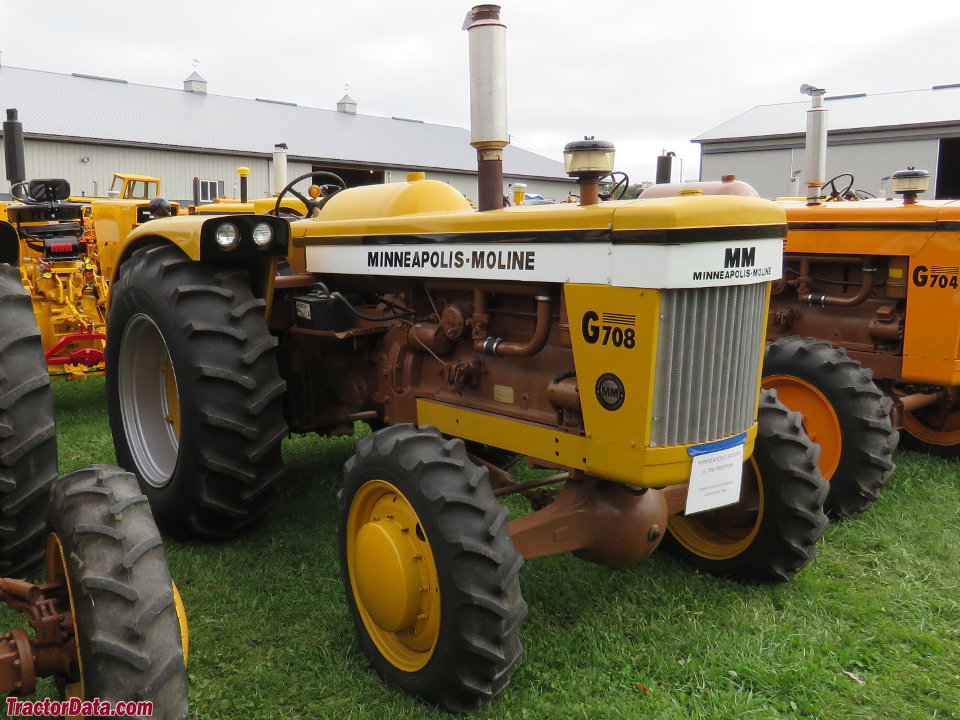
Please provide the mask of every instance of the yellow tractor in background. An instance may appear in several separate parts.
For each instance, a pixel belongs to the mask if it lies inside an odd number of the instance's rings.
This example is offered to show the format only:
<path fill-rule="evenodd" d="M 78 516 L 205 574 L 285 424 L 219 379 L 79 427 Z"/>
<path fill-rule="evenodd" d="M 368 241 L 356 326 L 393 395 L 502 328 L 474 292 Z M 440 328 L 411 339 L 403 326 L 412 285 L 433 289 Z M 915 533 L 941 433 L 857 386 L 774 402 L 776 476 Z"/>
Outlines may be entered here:
<path fill-rule="evenodd" d="M 178 213 L 178 207 L 154 195 L 160 188 L 157 178 L 116 172 L 108 198 L 71 197 L 69 183 L 62 179 L 24 180 L 22 127 L 15 110 L 8 110 L 4 128 L 7 174 L 11 184 L 12 201 L 0 202 L 0 261 L 19 268 L 23 285 L 29 290 L 51 376 L 76 379 L 104 372 L 105 312 L 108 286 L 102 266 L 112 262 L 119 241 L 134 228 L 154 217 Z"/>

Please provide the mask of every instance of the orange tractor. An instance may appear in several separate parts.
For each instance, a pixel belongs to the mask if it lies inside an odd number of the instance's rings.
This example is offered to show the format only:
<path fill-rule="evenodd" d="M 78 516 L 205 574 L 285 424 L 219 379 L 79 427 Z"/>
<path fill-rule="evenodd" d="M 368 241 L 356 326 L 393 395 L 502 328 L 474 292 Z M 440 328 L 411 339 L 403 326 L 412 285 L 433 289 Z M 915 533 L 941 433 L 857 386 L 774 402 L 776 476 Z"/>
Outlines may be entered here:
<path fill-rule="evenodd" d="M 780 198 L 788 219 L 783 277 L 774 283 L 767 329 L 769 344 L 764 367 L 763 387 L 776 388 L 783 403 L 803 414 L 805 429 L 821 445 L 820 468 L 831 484 L 827 507 L 836 515 L 851 515 L 868 508 L 893 472 L 892 456 L 899 436 L 906 446 L 949 458 L 960 458 L 960 261 L 956 249 L 960 236 L 960 207 L 954 200 L 918 200 L 929 184 L 929 173 L 913 168 L 891 173 L 892 189 L 902 200 L 875 199 L 854 190 L 854 177 L 848 173 L 825 182 L 826 118 L 822 90 L 805 84 L 800 90 L 813 98 L 807 117 L 806 168 L 807 198 Z"/>

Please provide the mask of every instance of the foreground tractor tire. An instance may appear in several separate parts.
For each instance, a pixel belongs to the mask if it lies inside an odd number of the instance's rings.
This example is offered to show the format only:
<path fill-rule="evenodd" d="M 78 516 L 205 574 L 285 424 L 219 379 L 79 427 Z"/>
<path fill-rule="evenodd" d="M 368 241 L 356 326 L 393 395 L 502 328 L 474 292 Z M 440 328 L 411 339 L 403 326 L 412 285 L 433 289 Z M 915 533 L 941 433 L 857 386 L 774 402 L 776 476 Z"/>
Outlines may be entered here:
<path fill-rule="evenodd" d="M 765 389 L 776 389 L 780 401 L 803 416 L 803 425 L 808 436 L 822 448 L 818 467 L 831 486 L 825 506 L 828 514 L 838 517 L 849 517 L 864 511 L 876 501 L 879 492 L 888 482 L 895 468 L 892 458 L 897 445 L 898 436 L 890 421 L 892 402 L 876 386 L 869 371 L 862 368 L 859 362 L 849 358 L 843 350 L 832 347 L 828 342 L 790 337 L 779 339 L 768 346 L 764 365 L 762 385 Z"/>
<path fill-rule="evenodd" d="M 345 467 L 345 484 L 339 499 L 338 545 L 346 598 L 362 648 L 383 680 L 452 712 L 466 712 L 497 696 L 508 684 L 510 671 L 521 653 L 519 629 L 527 610 L 520 593 L 518 576 L 522 561 L 507 533 L 507 509 L 495 500 L 487 480 L 487 471 L 469 461 L 462 440 L 445 440 L 435 428 L 399 424 L 362 439 Z"/>
<path fill-rule="evenodd" d="M 79 677 L 58 678 L 66 696 L 115 703 L 122 701 L 152 701 L 154 719 L 179 720 L 188 717 L 187 679 L 185 664 L 186 629 L 169 573 L 160 536 L 135 478 L 117 467 L 92 466 L 65 475 L 55 482 L 52 494 L 47 541 L 47 582 L 66 582 L 73 609 L 74 632 L 79 653 Z"/>
<path fill-rule="evenodd" d="M 903 430 L 901 434 L 901 441 L 906 448 L 931 454 L 938 457 L 955 460 L 960 458 L 960 411 L 945 409 L 939 403 L 911 412 L 903 412 Z"/>
<path fill-rule="evenodd" d="M 285 386 L 278 373 L 276 358 L 277 340 L 269 333 L 264 318 L 264 301 L 252 296 L 248 275 L 242 270 L 217 268 L 191 260 L 174 246 L 159 244 L 139 249 L 121 268 L 112 292 L 108 321 L 107 386 L 110 422 L 119 463 L 138 477 L 159 524 L 177 536 L 197 536 L 215 539 L 229 538 L 255 522 L 264 513 L 283 467 L 279 444 L 288 431 L 282 415 L 282 397 Z"/>
<path fill-rule="evenodd" d="M 763 391 L 759 407 L 759 426 L 752 457 L 744 465 L 741 498 L 739 504 L 687 516 L 670 517 L 663 547 L 695 566 L 714 574 L 750 584 L 786 582 L 814 558 L 817 543 L 828 523 L 823 506 L 829 487 L 817 467 L 818 449 L 803 432 L 799 414 L 788 411 L 776 398 L 775 394 Z"/>
<path fill-rule="evenodd" d="M 29 295 L 23 286 L 19 270 L 3 263 L 0 267 L 0 576 L 21 576 L 42 565 L 45 537 L 44 531 L 50 486 L 57 474 L 57 457 L 53 402 L 46 362 Z"/>

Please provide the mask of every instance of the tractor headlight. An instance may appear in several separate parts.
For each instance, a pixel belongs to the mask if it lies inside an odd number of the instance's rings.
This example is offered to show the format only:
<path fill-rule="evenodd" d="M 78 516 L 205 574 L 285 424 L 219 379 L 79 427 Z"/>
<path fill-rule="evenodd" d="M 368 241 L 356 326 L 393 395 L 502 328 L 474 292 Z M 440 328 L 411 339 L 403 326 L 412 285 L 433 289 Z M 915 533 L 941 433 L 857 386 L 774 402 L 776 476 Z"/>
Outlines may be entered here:
<path fill-rule="evenodd" d="M 253 227 L 252 234 L 253 241 L 258 249 L 266 249 L 270 244 L 273 239 L 274 233 L 271 226 L 264 222 L 260 222 Z"/>
<path fill-rule="evenodd" d="M 239 245 L 240 234 L 237 227 L 232 223 L 226 222 L 221 224 L 216 228 L 215 235 L 215 240 L 218 246 L 224 250 L 233 250 Z"/>

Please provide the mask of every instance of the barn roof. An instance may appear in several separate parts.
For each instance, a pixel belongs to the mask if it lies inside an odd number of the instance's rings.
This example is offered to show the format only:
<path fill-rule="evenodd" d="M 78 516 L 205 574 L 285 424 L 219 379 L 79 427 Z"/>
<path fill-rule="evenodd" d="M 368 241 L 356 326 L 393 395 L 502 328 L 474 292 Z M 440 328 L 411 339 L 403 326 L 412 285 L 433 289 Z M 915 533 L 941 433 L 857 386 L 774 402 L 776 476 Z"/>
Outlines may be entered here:
<path fill-rule="evenodd" d="M 470 132 L 463 128 L 404 119 L 338 112 L 263 99 L 249 99 L 137 84 L 109 78 L 64 74 L 5 66 L 0 69 L 0 93 L 5 107 L 18 109 L 26 136 L 133 146 L 262 155 L 271 153 L 276 143 L 287 143 L 291 158 L 336 163 L 476 172 L 476 151 L 469 146 Z M 567 179 L 561 163 L 513 145 L 504 150 L 504 172 L 511 175 Z"/>
<path fill-rule="evenodd" d="M 939 125 L 952 125 L 960 123 L 960 85 L 943 85 L 928 89 L 872 94 L 825 96 L 824 107 L 830 110 L 828 124 L 830 131 L 858 131 L 903 128 L 935 127 Z M 695 137 L 692 142 L 707 143 L 726 140 L 770 137 L 804 134 L 806 119 L 805 111 L 810 107 L 809 99 L 796 102 L 759 105 Z"/>

